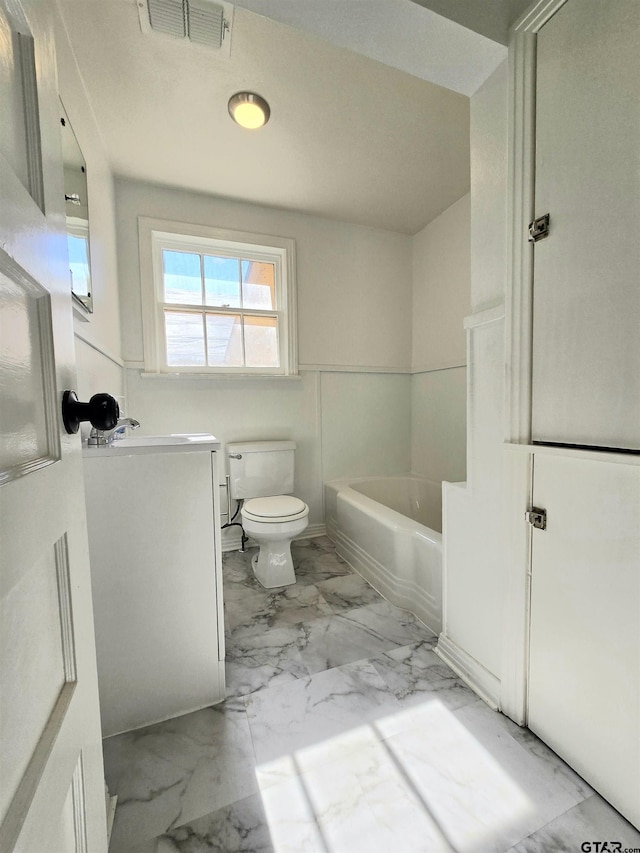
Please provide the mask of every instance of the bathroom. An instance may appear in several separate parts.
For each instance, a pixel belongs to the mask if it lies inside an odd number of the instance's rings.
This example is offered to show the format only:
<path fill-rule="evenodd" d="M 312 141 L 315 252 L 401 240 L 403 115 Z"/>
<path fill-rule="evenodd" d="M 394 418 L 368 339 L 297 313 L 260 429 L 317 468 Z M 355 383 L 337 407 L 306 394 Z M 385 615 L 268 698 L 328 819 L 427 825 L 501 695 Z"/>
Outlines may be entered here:
<path fill-rule="evenodd" d="M 509 72 L 506 29 L 530 3 L 496 3 L 492 14 L 477 16 L 461 2 L 449 21 L 444 3 L 393 2 L 398 42 L 390 52 L 383 36 L 385 14 L 371 15 L 370 28 L 357 38 L 352 20 L 287 20 L 286 4 L 243 3 L 233 8 L 232 55 L 250 35 L 255 49 L 246 67 L 225 83 L 226 89 L 255 88 L 272 103 L 269 125 L 247 138 L 231 123 L 225 101 L 215 106 L 247 172 L 241 176 L 202 142 L 184 156 L 198 152 L 197 170 L 176 158 L 163 162 L 167 149 L 152 140 L 166 132 L 177 152 L 183 150 L 167 119 L 175 109 L 194 116 L 206 93 L 175 87 L 173 71 L 190 47 L 143 29 L 136 3 L 91 4 L 60 0 L 52 14 L 57 56 L 57 88 L 87 164 L 91 235 L 92 313 L 74 307 L 76 391 L 83 401 L 97 391 L 110 391 L 146 434 L 213 433 L 221 443 L 275 439 L 296 441 L 295 495 L 309 506 L 308 545 L 294 546 L 294 555 L 327 539 L 326 483 L 413 473 L 444 489 L 447 573 L 441 622 L 433 621 L 442 660 L 454 668 L 461 685 L 520 724 L 523 720 L 521 648 L 525 648 L 522 577 L 507 577 L 505 564 L 520 565 L 524 532 L 505 537 L 505 494 L 529 494 L 530 442 L 506 423 L 512 371 L 506 372 L 505 338 L 516 338 L 509 320 L 513 258 L 509 246 Z M 269 235 L 296 241 L 297 375 L 215 377 L 155 374 L 148 364 L 144 286 L 146 270 L 138 218 Z M 278 154 L 261 143 L 290 109 L 285 85 L 276 97 L 268 89 L 269 76 L 291 72 L 284 56 L 311 64 L 310 92 L 321 105 L 325 89 L 339 90 L 347 78 L 377 93 L 359 126 L 333 130 L 340 144 L 322 157 L 308 132 L 322 122 L 308 104 L 304 142 L 291 139 L 291 184 L 273 179 L 260 183 L 263 159 Z M 415 92 L 427 97 L 427 84 L 416 71 L 426 35 L 418 25 L 422 13 L 443 26 L 470 67 L 429 68 L 431 108 L 446 110 L 448 124 L 436 132 L 433 115 L 425 108 L 409 120 L 401 114 Z M 563 811 L 589 803 L 579 841 L 623 837 L 636 847 L 634 831 L 595 804 L 600 801 L 568 775 L 574 798 Z M 398 148 L 386 175 L 356 168 L 368 139 L 367 122 L 374 122 L 381 149 Z M 360 131 L 359 146 L 347 167 L 355 176 L 350 194 L 333 177 L 331 160 Z M 562 816 L 549 810 L 501 848 L 517 844 Z M 242 560 L 238 528 L 229 528 L 221 539 L 226 561 Z M 157 850 L 199 849 L 177 836 Z M 132 115 L 142 115 L 150 136 L 137 140 Z M 227 512 L 225 469 L 218 472 L 221 510 Z M 555 849 L 543 834 L 524 849 Z M 504 439 L 527 447 L 504 459 Z M 327 842 L 297 849 L 360 849 Z M 230 74 L 228 58 L 212 63 L 223 79 Z M 158 79 L 167 83 L 160 105 L 153 101 Z M 146 86 L 146 104 L 134 100 L 135 85 Z M 485 849 L 459 841 L 452 849 Z M 386 125 L 376 112 L 385 100 Z M 518 519 L 527 507 L 516 500 Z M 132 104 L 122 94 L 130 86 Z"/>

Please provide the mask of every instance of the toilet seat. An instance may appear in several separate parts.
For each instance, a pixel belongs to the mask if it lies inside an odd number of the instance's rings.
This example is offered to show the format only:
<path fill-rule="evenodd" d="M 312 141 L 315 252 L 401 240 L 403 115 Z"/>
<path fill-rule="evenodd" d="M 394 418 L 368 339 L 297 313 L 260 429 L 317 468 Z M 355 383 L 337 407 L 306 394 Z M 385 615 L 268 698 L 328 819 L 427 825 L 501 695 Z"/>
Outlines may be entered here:
<path fill-rule="evenodd" d="M 301 500 L 289 494 L 251 499 L 245 502 L 241 511 L 242 516 L 250 520 L 265 523 L 279 523 L 297 520 L 308 515 L 309 507 Z"/>

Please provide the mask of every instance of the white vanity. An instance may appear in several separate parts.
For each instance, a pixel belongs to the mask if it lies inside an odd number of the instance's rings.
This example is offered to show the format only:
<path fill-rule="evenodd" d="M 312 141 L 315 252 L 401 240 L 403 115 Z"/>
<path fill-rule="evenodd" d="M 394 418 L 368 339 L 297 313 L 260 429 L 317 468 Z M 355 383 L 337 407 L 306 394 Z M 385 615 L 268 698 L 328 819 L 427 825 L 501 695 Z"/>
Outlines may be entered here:
<path fill-rule="evenodd" d="M 214 704 L 224 698 L 224 639 L 218 481 L 219 442 L 211 435 L 125 437 L 106 447 L 87 447 L 83 451 L 101 713 L 104 737 Z"/>

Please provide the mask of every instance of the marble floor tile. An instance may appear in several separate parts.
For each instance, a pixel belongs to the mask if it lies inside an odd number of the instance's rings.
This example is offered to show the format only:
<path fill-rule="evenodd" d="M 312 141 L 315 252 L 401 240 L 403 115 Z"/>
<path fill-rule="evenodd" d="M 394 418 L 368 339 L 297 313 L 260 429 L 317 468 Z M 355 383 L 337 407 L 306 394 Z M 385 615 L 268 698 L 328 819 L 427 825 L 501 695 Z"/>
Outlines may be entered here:
<path fill-rule="evenodd" d="M 394 644 L 373 642 L 367 631 L 360 626 L 355 626 L 343 621 L 337 616 L 302 623 L 298 627 L 298 636 L 297 641 L 300 657 L 308 673 L 319 673 L 324 671 L 368 658 L 387 648 L 394 647 Z"/>
<path fill-rule="evenodd" d="M 341 558 L 337 555 L 333 547 L 326 547 L 321 541 L 309 539 L 306 547 L 299 543 L 292 543 L 292 553 L 297 581 L 302 584 L 316 583 L 333 578 L 353 574 L 351 567 Z"/>
<path fill-rule="evenodd" d="M 224 596 L 224 601 L 238 601 L 248 594 L 251 595 L 267 595 L 268 591 L 253 577 L 252 573 L 246 566 L 240 567 L 231 568 L 227 573 L 226 567 L 223 574 Z"/>
<path fill-rule="evenodd" d="M 372 604 L 380 601 L 380 594 L 357 573 L 335 577 L 317 583 L 318 589 L 333 612 L 338 613 Z"/>
<path fill-rule="evenodd" d="M 156 837 L 176 826 L 225 806 L 256 791 L 255 763 L 249 726 L 244 705 L 232 702 L 199 711 L 104 740 L 105 776 L 111 793 L 119 795 L 110 853 L 121 853 L 137 842 Z"/>
<path fill-rule="evenodd" d="M 229 634 L 240 626 L 254 633 L 263 633 L 266 629 L 277 628 L 331 615 L 333 611 L 315 584 L 303 585 L 295 584 L 266 591 L 245 590 L 245 594 L 225 603 L 225 628 Z"/>
<path fill-rule="evenodd" d="M 620 839 L 626 847 L 640 847 L 638 834 L 550 749 L 531 733 L 483 704 L 432 651 L 438 638 L 409 613 L 387 602 L 339 557 L 326 536 L 292 544 L 297 584 L 267 591 L 254 578 L 249 561 L 255 549 L 223 555 L 228 698 L 223 705 L 105 740 L 105 769 L 111 790 L 120 796 L 110 853 L 184 853 L 270 851 L 281 853 L 506 853 L 575 853 L 584 840 Z"/>
<path fill-rule="evenodd" d="M 328 853 L 328 848 L 322 836 L 311 801 L 305 788 L 300 782 L 300 778 L 295 772 L 281 776 L 275 781 L 268 777 L 264 777 L 261 787 L 261 796 L 275 850 L 279 853 Z"/>
<path fill-rule="evenodd" d="M 543 766 L 506 731 L 498 714 L 479 701 L 452 711 L 436 701 L 406 709 L 395 717 L 379 720 L 377 727 L 399 763 L 405 770 L 451 844 L 460 853 L 500 853 L 561 815 L 584 798 L 579 788 L 572 791 L 556 780 L 552 767 L 545 773 Z"/>
<path fill-rule="evenodd" d="M 300 655 L 310 673 L 319 672 L 348 663 L 371 657 L 396 648 L 430 638 L 431 633 L 410 614 L 381 599 L 378 603 L 341 613 L 326 619 L 320 619 L 300 625 L 301 634 L 299 640 Z"/>
<path fill-rule="evenodd" d="M 271 853 L 274 849 L 260 795 L 252 795 L 173 830 L 157 838 L 131 849 L 128 853 Z"/>
<path fill-rule="evenodd" d="M 242 585 L 260 590 L 261 586 L 253 574 L 250 561 L 251 556 L 255 553 L 257 553 L 257 549 L 248 549 L 245 551 L 232 551 L 226 552 L 222 555 L 223 571 L 223 578 L 225 585 L 225 594 L 227 591 L 226 585 L 229 585 L 229 593 L 233 593 L 233 587 Z"/>
<path fill-rule="evenodd" d="M 328 555 L 335 556 L 335 545 L 327 535 L 297 540 L 292 544 L 292 548 L 300 557 L 308 557 Z M 342 562 L 341 558 L 337 558 Z"/>
<path fill-rule="evenodd" d="M 259 626 L 263 631 L 269 617 L 270 596 L 265 590 L 257 590 L 241 584 L 226 584 L 225 589 L 224 612 L 224 621 L 225 633 L 228 637 L 237 628 L 254 625 Z M 226 595 L 227 589 L 234 589 L 232 594 Z"/>
<path fill-rule="evenodd" d="M 296 586 L 300 587 L 315 584 L 320 581 L 353 574 L 351 567 L 335 553 L 335 549 L 325 536 L 291 543 L 291 550 L 296 576 Z M 244 589 L 265 590 L 255 577 L 251 565 L 251 559 L 257 552 L 257 548 L 253 547 L 244 552 L 238 551 L 224 552 L 223 557 L 223 575 L 225 586 L 225 601 L 242 595 Z"/>
<path fill-rule="evenodd" d="M 503 715 L 499 715 L 498 719 L 500 723 L 519 744 L 529 753 L 540 768 L 540 772 L 547 775 L 551 774 L 557 784 L 563 787 L 572 795 L 576 797 L 576 801 L 590 797 L 595 791 L 549 747 L 540 740 L 532 731 L 525 727 L 520 727 L 507 717 Z"/>
<path fill-rule="evenodd" d="M 554 820 L 511 848 L 507 853 L 575 853 L 581 849 L 584 842 L 600 842 L 609 841 L 609 849 L 613 850 L 612 842 L 618 842 L 622 850 L 629 849 L 640 849 L 640 832 L 635 828 L 599 795 L 593 795 Z"/>
<path fill-rule="evenodd" d="M 332 610 L 316 585 L 302 586 L 296 584 L 292 585 L 273 592 L 270 599 L 271 615 L 270 627 L 277 627 L 283 625 L 298 623 L 324 617 L 331 615 Z"/>
<path fill-rule="evenodd" d="M 434 639 L 421 643 L 402 647 L 383 654 L 370 660 L 403 707 L 419 705 L 432 700 L 436 700 L 447 708 L 452 709 L 477 701 L 477 696 L 456 676 L 454 672 L 439 659 L 432 650 Z"/>
<path fill-rule="evenodd" d="M 412 613 L 397 606 L 379 596 L 378 601 L 365 607 L 357 608 L 339 617 L 355 625 L 361 626 L 369 632 L 373 640 L 389 641 L 397 646 L 401 646 L 424 641 L 437 639 L 431 630 L 418 620 Z"/>
<path fill-rule="evenodd" d="M 275 628 L 256 632 L 251 628 L 241 627 L 231 633 L 227 639 L 226 656 L 226 678 L 227 696 L 241 696 L 273 686 L 294 682 L 299 678 L 308 675 L 308 670 L 301 658 L 298 646 L 300 632 L 298 627 Z"/>
<path fill-rule="evenodd" d="M 223 596 L 225 605 L 242 601 L 246 597 L 253 598 L 257 600 L 262 596 L 268 595 L 268 591 L 260 584 L 254 576 L 249 561 L 249 552 L 242 554 L 238 552 L 223 553 L 223 584 L 224 592 Z"/>
<path fill-rule="evenodd" d="M 365 662 L 347 665 L 301 679 L 292 684 L 267 689 L 253 694 L 245 699 L 257 764 L 265 777 L 269 763 L 291 758 L 298 750 L 320 744 L 317 763 L 331 761 L 333 753 L 330 740 L 382 716 L 395 713 L 399 708 L 399 704 L 374 667 Z M 282 762 L 274 770 L 276 776 L 282 777 Z M 290 771 L 285 766 L 284 775 Z"/>
<path fill-rule="evenodd" d="M 331 739 L 331 761 L 317 759 L 326 752 L 326 743 L 298 750 L 289 775 L 284 774 L 277 780 L 267 777 L 266 784 L 259 766 L 258 776 L 268 818 L 273 828 L 274 841 L 278 850 L 316 850 L 355 853 L 426 851 L 436 853 L 452 850 L 418 795 L 390 755 L 385 745 L 370 726 L 360 726 Z"/>

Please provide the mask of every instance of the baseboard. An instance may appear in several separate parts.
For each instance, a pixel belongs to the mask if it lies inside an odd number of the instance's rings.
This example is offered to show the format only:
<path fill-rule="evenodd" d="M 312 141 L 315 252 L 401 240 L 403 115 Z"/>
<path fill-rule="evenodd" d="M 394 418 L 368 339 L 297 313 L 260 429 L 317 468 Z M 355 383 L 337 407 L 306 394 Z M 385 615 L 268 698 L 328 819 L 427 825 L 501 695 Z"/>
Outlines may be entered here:
<path fill-rule="evenodd" d="M 327 530 L 325 524 L 319 523 L 310 525 L 305 529 L 304 533 L 295 539 L 294 541 L 312 538 L 316 538 L 322 536 L 327 535 Z M 235 531 L 227 537 L 223 537 L 222 550 L 224 552 L 236 551 L 241 549 L 241 533 Z M 245 547 L 257 547 L 257 543 L 250 538 L 245 541 Z"/>
<path fill-rule="evenodd" d="M 387 599 L 394 604 L 410 611 L 434 633 L 439 634 L 441 621 L 439 609 L 434 599 L 414 582 L 398 577 L 332 524 L 328 528 L 328 534 L 336 546 L 337 553 L 359 574 Z"/>
<path fill-rule="evenodd" d="M 327 535 L 327 531 L 325 523 L 318 523 L 316 524 L 310 524 L 304 532 L 298 539 L 302 539 L 315 538 Z"/>
<path fill-rule="evenodd" d="M 500 680 L 450 639 L 441 632 L 435 652 L 474 692 L 494 710 L 500 710 Z"/>

